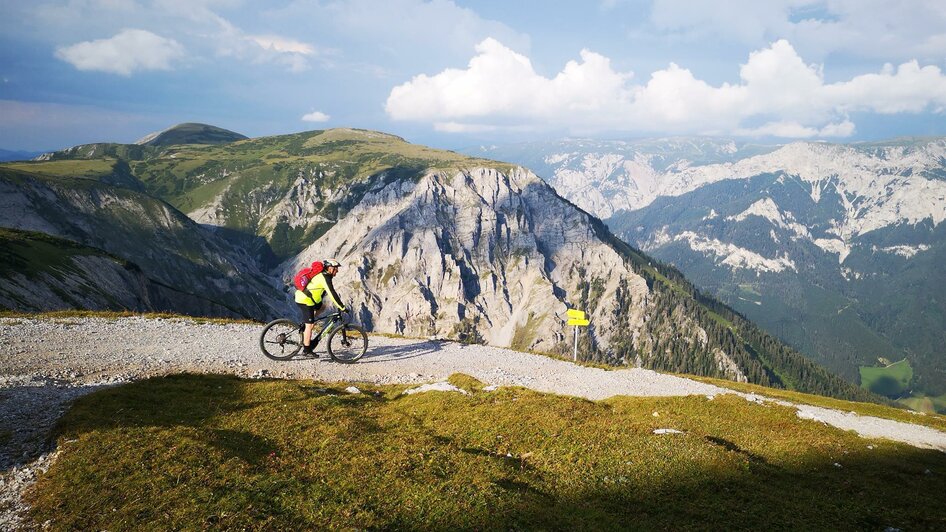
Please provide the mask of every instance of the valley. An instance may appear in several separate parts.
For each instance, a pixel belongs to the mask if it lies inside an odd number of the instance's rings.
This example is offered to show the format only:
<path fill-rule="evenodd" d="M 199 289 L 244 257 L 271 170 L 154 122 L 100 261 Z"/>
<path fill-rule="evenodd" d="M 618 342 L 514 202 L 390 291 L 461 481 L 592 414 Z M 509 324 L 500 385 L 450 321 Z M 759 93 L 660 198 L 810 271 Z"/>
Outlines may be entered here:
<path fill-rule="evenodd" d="M 873 366 L 878 357 L 908 361 L 916 371 L 906 390 L 889 397 L 910 401 L 909 397 L 940 396 L 946 389 L 946 357 L 943 353 L 946 317 L 943 270 L 938 265 L 943 261 L 946 209 L 946 141 L 937 137 L 844 145 L 800 142 L 782 146 L 755 146 L 724 139 L 700 138 L 670 138 L 645 141 L 568 141 L 502 146 L 467 151 L 504 160 L 536 162 L 542 174 L 563 196 L 602 218 L 625 241 L 680 269 L 693 282 L 809 356 L 853 382 L 860 382 L 859 366 Z"/>

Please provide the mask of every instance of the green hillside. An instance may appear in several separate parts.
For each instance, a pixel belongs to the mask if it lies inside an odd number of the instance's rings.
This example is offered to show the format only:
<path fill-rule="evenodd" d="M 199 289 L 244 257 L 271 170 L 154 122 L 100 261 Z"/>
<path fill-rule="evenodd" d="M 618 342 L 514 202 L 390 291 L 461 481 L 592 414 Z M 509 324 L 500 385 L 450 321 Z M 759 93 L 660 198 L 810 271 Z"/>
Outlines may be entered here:
<path fill-rule="evenodd" d="M 92 159 L 60 159 L 44 161 L 36 161 L 16 162 L 3 164 L 0 169 L 9 169 L 42 176 L 87 180 L 130 189 L 140 191 L 144 189 L 142 183 L 133 175 L 130 167 L 126 161 L 113 155 Z M 119 153 L 124 150 L 112 150 Z"/>
<path fill-rule="evenodd" d="M 30 494 L 32 524 L 53 530 L 204 529 L 300 530 L 305 529 L 587 529 L 760 530 L 775 527 L 811 530 L 936 530 L 946 528 L 946 508 L 940 502 L 946 487 L 946 454 L 882 440 L 870 440 L 797 416 L 793 408 L 749 402 L 737 396 L 654 398 L 617 397 L 601 403 L 507 387 L 487 393 L 477 381 L 457 374 L 450 379 L 470 394 L 434 392 L 402 396 L 403 386 L 357 385 L 363 393 L 350 395 L 337 385 L 300 381 L 247 381 L 231 377 L 186 375 L 153 379 L 104 390 L 79 399 L 58 426 L 59 457 Z M 657 434 L 656 429 L 674 429 L 681 433 Z"/>
<path fill-rule="evenodd" d="M 150 135 L 140 140 L 137 144 L 148 146 L 163 146 L 189 144 L 223 144 L 248 139 L 245 135 L 214 126 L 197 123 L 183 123 Z"/>

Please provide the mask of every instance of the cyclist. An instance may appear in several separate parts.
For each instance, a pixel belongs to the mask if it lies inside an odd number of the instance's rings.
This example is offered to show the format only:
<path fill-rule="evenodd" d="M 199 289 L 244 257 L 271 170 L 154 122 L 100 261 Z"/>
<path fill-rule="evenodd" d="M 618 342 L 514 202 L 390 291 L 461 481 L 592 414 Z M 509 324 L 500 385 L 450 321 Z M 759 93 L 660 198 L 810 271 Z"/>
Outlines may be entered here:
<path fill-rule="evenodd" d="M 312 354 L 314 347 L 311 342 L 316 316 L 323 308 L 323 297 L 327 291 L 336 308 L 342 312 L 346 312 L 347 308 L 342 303 L 332 284 L 332 278 L 337 274 L 340 264 L 334 260 L 323 260 L 324 269 L 312 278 L 303 290 L 295 290 L 295 300 L 302 314 L 302 320 L 305 325 L 303 341 L 303 353 Z"/>

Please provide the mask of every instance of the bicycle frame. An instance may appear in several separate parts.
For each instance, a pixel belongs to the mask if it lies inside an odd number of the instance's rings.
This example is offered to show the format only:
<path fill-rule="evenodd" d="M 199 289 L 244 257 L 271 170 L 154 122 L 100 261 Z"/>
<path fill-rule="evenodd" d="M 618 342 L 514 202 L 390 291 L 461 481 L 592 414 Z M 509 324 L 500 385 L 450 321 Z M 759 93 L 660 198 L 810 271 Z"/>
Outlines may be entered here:
<path fill-rule="evenodd" d="M 331 320 L 327 323 L 319 330 L 317 334 L 313 334 L 311 339 L 312 345 L 317 345 L 320 340 L 323 336 L 328 334 L 339 324 L 347 325 L 348 322 L 343 318 L 343 314 L 340 312 L 336 312 L 320 317 L 315 320 L 316 323 L 326 320 Z M 304 332 L 305 323 L 300 323 L 300 332 Z"/>

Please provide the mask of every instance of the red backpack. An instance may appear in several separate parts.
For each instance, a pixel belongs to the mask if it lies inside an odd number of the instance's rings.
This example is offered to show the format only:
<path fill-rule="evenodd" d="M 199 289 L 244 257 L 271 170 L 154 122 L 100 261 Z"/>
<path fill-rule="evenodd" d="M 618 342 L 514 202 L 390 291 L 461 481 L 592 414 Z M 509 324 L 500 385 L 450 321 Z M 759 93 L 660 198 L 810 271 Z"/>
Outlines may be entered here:
<path fill-rule="evenodd" d="M 323 263 L 320 261 L 314 261 L 310 267 L 305 267 L 296 274 L 294 278 L 294 286 L 299 290 L 304 291 L 311 280 L 317 275 L 323 271 L 324 267 Z"/>

